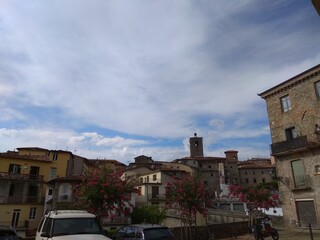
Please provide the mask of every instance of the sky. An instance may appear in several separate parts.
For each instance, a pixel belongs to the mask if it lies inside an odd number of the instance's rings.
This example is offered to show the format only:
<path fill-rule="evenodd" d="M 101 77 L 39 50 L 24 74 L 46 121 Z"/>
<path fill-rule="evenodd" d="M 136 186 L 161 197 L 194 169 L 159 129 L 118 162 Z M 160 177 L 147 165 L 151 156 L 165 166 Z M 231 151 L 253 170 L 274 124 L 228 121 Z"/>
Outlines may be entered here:
<path fill-rule="evenodd" d="M 320 63 L 320 18 L 310 1 L 284 0 L 244 0 L 238 1 L 212 0 L 29 0 L 0 0 L 0 153 L 23 147 L 38 147 L 53 150 L 66 150 L 86 158 L 115 159 L 126 164 L 133 161 L 139 155 L 151 156 L 154 160 L 169 161 L 189 155 L 189 139 L 195 132 L 204 140 L 204 156 L 223 157 L 226 150 L 237 150 L 240 160 L 269 157 L 271 140 L 265 101 L 256 95 Z"/>

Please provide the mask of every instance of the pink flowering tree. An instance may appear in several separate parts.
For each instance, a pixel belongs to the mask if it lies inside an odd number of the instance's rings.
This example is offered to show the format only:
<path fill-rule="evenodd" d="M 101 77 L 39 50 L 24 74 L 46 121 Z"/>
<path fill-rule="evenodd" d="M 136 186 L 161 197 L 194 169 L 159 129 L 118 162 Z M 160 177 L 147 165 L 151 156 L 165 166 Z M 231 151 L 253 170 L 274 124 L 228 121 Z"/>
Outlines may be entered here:
<path fill-rule="evenodd" d="M 268 210 L 270 208 L 274 208 L 279 206 L 279 196 L 277 192 L 272 189 L 268 188 L 254 187 L 245 187 L 238 185 L 231 185 L 229 188 L 231 196 L 239 199 L 239 201 L 253 204 L 253 209 L 264 208 Z"/>
<path fill-rule="evenodd" d="M 180 211 L 181 215 L 181 220 L 185 218 L 185 238 L 181 237 L 184 239 L 188 239 L 188 232 L 186 222 L 189 226 L 189 234 L 191 238 L 191 232 L 190 228 L 192 220 L 192 218 L 196 216 L 197 212 L 205 216 L 207 212 L 205 205 L 206 199 L 206 195 L 203 184 L 199 177 L 190 175 L 185 175 L 182 179 L 174 178 L 173 181 L 168 183 L 166 189 L 166 198 L 168 207 L 173 207 L 171 206 L 176 205 Z"/>
<path fill-rule="evenodd" d="M 240 201 L 252 205 L 249 209 L 249 218 L 251 224 L 257 221 L 257 217 L 261 214 L 261 208 L 268 210 L 279 206 L 279 195 L 276 190 L 269 187 L 263 186 L 265 185 L 260 185 L 256 187 L 245 187 L 238 185 L 231 185 L 229 188 L 231 197 L 237 198 Z"/>
<path fill-rule="evenodd" d="M 84 176 L 81 184 L 77 185 L 74 189 L 75 205 L 97 215 L 99 217 L 107 217 L 114 218 L 114 212 L 119 211 L 125 214 L 129 214 L 128 210 L 128 206 L 131 206 L 130 199 L 131 201 L 131 194 L 135 191 L 133 186 L 133 182 L 128 180 L 122 179 L 121 178 L 122 173 L 111 170 L 107 168 L 101 168 L 91 172 Z"/>

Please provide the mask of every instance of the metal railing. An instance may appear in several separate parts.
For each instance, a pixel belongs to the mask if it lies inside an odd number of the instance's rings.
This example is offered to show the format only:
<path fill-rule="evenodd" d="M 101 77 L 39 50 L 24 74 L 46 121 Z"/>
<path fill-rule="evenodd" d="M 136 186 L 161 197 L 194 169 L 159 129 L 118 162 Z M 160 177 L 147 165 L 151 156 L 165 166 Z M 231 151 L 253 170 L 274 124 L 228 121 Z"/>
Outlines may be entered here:
<path fill-rule="evenodd" d="M 43 175 L 29 174 L 12 173 L 6 172 L 0 172 L 0 180 L 2 179 L 19 180 L 26 180 L 39 181 L 43 181 Z"/>
<path fill-rule="evenodd" d="M 166 198 L 165 194 L 148 194 L 148 200 L 161 201 L 162 199 L 162 201 L 166 199 Z"/>
<path fill-rule="evenodd" d="M 284 141 L 271 144 L 271 152 L 274 156 L 274 154 L 284 153 L 290 151 L 301 149 L 309 146 L 309 144 L 307 140 L 307 136 L 300 136 L 302 137 L 298 137 L 291 140 Z"/>
<path fill-rule="evenodd" d="M 3 203 L 40 203 L 44 201 L 44 199 L 39 199 L 38 196 L 8 196 L 0 195 L 0 204 Z"/>
<path fill-rule="evenodd" d="M 310 189 L 311 187 L 311 180 L 310 176 L 306 175 L 301 175 L 297 176 L 293 177 L 295 178 L 290 179 L 290 188 L 293 190 L 297 190 Z"/>

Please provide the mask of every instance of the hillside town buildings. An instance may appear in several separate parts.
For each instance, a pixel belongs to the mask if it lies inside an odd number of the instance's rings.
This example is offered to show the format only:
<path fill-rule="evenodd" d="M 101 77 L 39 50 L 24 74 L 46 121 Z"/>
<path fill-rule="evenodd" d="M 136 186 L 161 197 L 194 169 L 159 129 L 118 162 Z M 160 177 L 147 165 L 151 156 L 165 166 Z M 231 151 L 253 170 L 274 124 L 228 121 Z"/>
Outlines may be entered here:
<path fill-rule="evenodd" d="M 320 65 L 317 65 L 259 94 L 266 102 L 272 141 L 271 148 L 271 154 L 275 158 L 281 199 L 284 215 L 284 219 L 287 225 L 296 226 L 319 226 L 320 212 Z"/>
<path fill-rule="evenodd" d="M 198 175 L 213 199 L 217 199 L 228 195 L 228 185 L 240 183 L 238 167 L 238 152 L 234 150 L 225 151 L 225 157 L 214 157 L 204 156 L 203 147 L 203 139 L 195 134 L 190 140 L 190 156 L 185 157 L 171 161 L 155 161 L 150 157 L 142 155 L 135 158 L 128 166 L 115 160 L 89 159 L 76 155 L 68 151 L 43 149 L 35 147 L 29 148 L 19 148 L 15 151 L 0 153 L 0 225 L 11 225 L 24 235 L 36 228 L 44 212 L 54 209 L 69 209 L 74 207 L 73 188 L 82 181 L 82 177 L 90 171 L 104 167 L 117 171 L 124 172 L 122 177 L 135 179 L 137 192 L 133 194 L 132 203 L 137 206 L 155 205 L 161 207 L 166 207 L 165 194 L 167 184 L 175 179 L 180 179 L 186 175 Z M 127 224 L 131 221 L 120 214 L 112 220 L 104 219 L 104 224 Z"/>

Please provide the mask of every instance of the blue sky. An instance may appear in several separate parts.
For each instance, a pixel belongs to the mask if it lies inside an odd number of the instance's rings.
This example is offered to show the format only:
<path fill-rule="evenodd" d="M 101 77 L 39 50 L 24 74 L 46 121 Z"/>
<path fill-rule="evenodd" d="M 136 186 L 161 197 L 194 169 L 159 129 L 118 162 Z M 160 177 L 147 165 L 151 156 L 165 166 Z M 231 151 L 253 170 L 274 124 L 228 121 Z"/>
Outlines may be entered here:
<path fill-rule="evenodd" d="M 242 160 L 254 157 L 269 157 L 270 135 L 265 102 L 256 95 L 319 63 L 320 19 L 310 1 L 282 0 L 243 0 L 239 1 L 211 0 L 108 0 L 52 0 L 42 1 L 0 0 L 0 152 L 21 147 L 37 147 L 66 150 L 88 158 L 116 159 L 125 163 L 132 162 L 134 157 L 143 154 L 158 160 L 168 161 L 189 155 L 188 140 L 195 133 L 204 138 L 205 156 L 223 156 L 226 150 L 238 150 Z"/>

